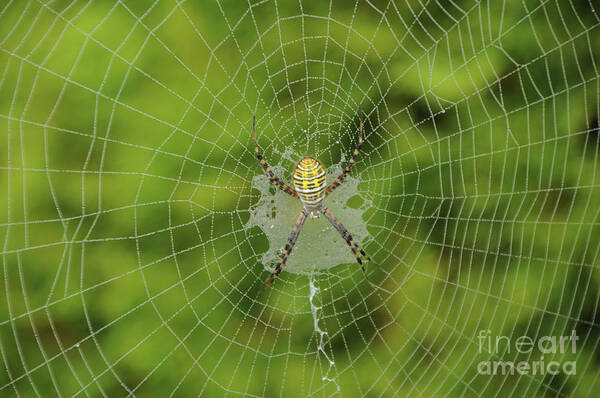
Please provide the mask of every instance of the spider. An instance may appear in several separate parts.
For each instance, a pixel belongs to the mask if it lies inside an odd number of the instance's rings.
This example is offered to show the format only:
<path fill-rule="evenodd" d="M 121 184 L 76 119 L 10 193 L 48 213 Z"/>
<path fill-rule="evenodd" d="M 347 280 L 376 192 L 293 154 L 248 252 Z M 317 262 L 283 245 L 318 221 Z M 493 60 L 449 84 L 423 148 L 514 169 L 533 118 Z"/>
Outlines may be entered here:
<path fill-rule="evenodd" d="M 293 180 L 294 188 L 289 186 L 276 176 L 259 151 L 256 132 L 255 116 L 253 116 L 253 132 L 255 147 L 255 153 L 263 172 L 273 184 L 284 192 L 300 200 L 304 205 L 276 265 L 274 270 L 265 282 L 265 290 L 270 287 L 272 283 L 279 275 L 283 269 L 301 231 L 307 216 L 317 220 L 321 214 L 325 216 L 346 242 L 352 251 L 366 279 L 368 278 L 360 254 L 373 264 L 377 265 L 356 242 L 350 233 L 330 210 L 323 203 L 323 199 L 344 182 L 344 180 L 351 170 L 359 153 L 361 146 L 364 141 L 363 130 L 362 111 L 359 106 L 359 141 L 343 172 L 330 184 L 326 185 L 326 173 L 320 162 L 313 157 L 305 156 L 298 162 L 294 171 Z"/>

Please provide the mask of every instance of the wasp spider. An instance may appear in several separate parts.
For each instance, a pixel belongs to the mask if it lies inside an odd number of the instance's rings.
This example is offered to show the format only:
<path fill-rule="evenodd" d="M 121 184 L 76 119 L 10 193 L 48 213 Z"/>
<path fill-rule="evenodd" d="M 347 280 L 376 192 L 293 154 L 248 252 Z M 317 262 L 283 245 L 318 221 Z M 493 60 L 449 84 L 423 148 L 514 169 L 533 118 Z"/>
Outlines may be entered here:
<path fill-rule="evenodd" d="M 253 131 L 255 147 L 255 153 L 260 163 L 263 172 L 273 184 L 286 193 L 301 200 L 304 206 L 294 226 L 275 268 L 265 283 L 265 290 L 279 276 L 296 242 L 307 216 L 316 220 L 322 213 L 348 244 L 361 268 L 366 279 L 367 275 L 360 254 L 371 263 L 376 264 L 355 241 L 350 233 L 329 209 L 323 203 L 324 198 L 339 186 L 350 172 L 364 140 L 363 131 L 362 111 L 359 106 L 359 138 L 357 146 L 343 171 L 331 184 L 327 185 L 325 170 L 318 160 L 312 157 L 303 157 L 298 163 L 295 169 L 293 178 L 294 188 L 281 181 L 274 173 L 261 154 L 258 147 L 255 123 L 255 119 L 253 116 Z"/>

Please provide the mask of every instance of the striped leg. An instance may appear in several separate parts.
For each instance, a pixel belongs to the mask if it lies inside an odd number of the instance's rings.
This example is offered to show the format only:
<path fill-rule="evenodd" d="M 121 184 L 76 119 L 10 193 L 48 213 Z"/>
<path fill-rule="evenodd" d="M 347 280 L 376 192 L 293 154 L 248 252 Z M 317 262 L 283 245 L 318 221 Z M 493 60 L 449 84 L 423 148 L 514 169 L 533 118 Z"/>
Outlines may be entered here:
<path fill-rule="evenodd" d="M 307 216 L 307 211 L 303 208 L 298 218 L 296 223 L 293 228 L 291 233 L 288 238 L 286 245 L 282 253 L 274 270 L 269 277 L 265 282 L 264 290 L 268 289 L 281 272 L 294 246 L 302 228 Z"/>
<path fill-rule="evenodd" d="M 362 114 L 362 110 L 359 106 L 359 120 L 360 118 L 359 127 L 359 140 L 357 145 L 351 157 L 342 173 L 326 188 L 325 193 L 326 197 L 329 194 L 340 185 L 341 185 L 346 177 L 350 172 L 354 164 L 355 160 L 359 153 L 363 142 L 364 143 Z"/>
<path fill-rule="evenodd" d="M 337 218 L 327 207 L 323 206 L 322 212 L 329 221 L 339 233 L 346 241 L 348 245 L 352 251 L 356 259 L 360 266 L 365 278 L 368 278 L 362 261 L 359 255 L 359 253 L 370 262 L 378 266 L 354 240 L 352 236 L 349 232 Z"/>
<path fill-rule="evenodd" d="M 297 198 L 299 197 L 295 189 L 286 184 L 277 177 L 272 171 L 269 165 L 268 165 L 259 151 L 257 140 L 256 130 L 255 125 L 255 116 L 253 116 L 253 132 L 255 147 L 255 153 L 260 163 L 263 172 L 269 179 L 269 181 L 286 193 Z"/>

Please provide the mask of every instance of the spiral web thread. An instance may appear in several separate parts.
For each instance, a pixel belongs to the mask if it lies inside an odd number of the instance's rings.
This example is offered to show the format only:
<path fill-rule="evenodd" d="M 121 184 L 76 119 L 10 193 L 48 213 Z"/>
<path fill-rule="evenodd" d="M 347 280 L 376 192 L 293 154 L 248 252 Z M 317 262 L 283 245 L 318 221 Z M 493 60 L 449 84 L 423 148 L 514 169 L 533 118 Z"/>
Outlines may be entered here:
<path fill-rule="evenodd" d="M 598 119 L 600 112 L 599 15 L 590 1 L 416 1 L 298 2 L 82 1 L 8 1 L 0 5 L 0 87 L 2 215 L 1 219 L 3 300 L 0 328 L 1 364 L 0 393 L 19 396 L 456 396 L 591 396 L 598 385 L 600 216 Z M 286 194 L 252 184 L 260 170 L 253 153 L 250 122 L 256 113 L 261 152 L 287 183 L 298 157 L 309 154 L 338 171 L 357 145 L 358 105 L 365 110 L 365 144 L 351 175 L 357 190 L 337 195 L 339 207 L 360 215 L 343 223 L 363 230 L 360 243 L 381 267 L 368 266 L 369 281 L 365 281 L 357 265 L 344 260 L 337 266 L 305 273 L 285 272 L 264 295 L 257 294 L 273 263 L 262 263 L 284 246 L 287 235 L 273 236 L 249 222 L 258 205 Z M 540 361 L 540 351 L 521 355 L 505 345 L 492 349 L 479 343 L 482 329 L 496 336 L 540 338 L 578 333 L 577 352 L 546 354 L 545 360 L 577 361 L 577 374 L 481 375 L 476 366 L 484 360 Z M 320 261 L 326 239 L 314 228 L 304 232 L 292 257 Z M 273 209 L 290 231 L 301 204 L 292 202 Z M 330 243 L 349 251 L 342 240 Z"/>

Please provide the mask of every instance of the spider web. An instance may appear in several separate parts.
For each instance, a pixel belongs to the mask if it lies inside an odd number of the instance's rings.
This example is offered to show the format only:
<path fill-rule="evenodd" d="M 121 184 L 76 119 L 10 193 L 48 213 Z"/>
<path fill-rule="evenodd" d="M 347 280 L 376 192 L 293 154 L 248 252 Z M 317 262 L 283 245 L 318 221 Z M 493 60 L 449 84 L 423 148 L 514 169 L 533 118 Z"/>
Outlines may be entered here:
<path fill-rule="evenodd" d="M 598 119 L 600 112 L 600 17 L 590 1 L 358 1 L 354 3 L 253 1 L 7 1 L 0 5 L 0 87 L 2 214 L 2 297 L 0 325 L 0 392 L 10 396 L 590 396 L 600 387 L 599 252 L 600 213 Z M 267 185 L 253 154 L 251 118 L 256 113 L 261 151 L 282 179 L 289 182 L 295 163 L 303 154 L 317 157 L 334 177 L 357 145 L 359 104 L 365 111 L 365 143 L 349 180 L 326 201 L 379 266 L 367 265 L 369 281 L 365 281 L 347 246 L 329 226 L 308 222 L 281 277 L 265 294 L 258 294 L 300 210 L 300 203 Z M 494 348 L 480 343 L 481 331 L 508 338 L 578 335 L 576 352 L 521 353 L 507 343 Z M 576 361 L 577 374 L 480 374 L 481 361 L 544 361 Z"/>

